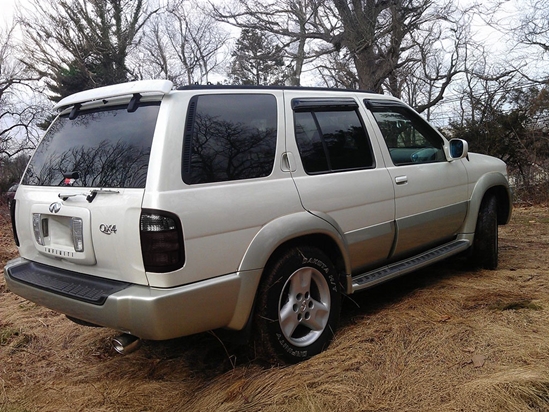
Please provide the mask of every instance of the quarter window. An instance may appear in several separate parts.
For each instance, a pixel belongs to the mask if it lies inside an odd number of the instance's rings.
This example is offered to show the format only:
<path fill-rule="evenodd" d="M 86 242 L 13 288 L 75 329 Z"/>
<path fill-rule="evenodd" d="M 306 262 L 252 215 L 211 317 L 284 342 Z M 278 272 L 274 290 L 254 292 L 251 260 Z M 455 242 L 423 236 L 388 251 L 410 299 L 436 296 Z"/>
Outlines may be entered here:
<path fill-rule="evenodd" d="M 191 101 L 189 107 L 184 144 L 183 179 L 187 184 L 195 184 L 255 178 L 268 176 L 273 170 L 277 137 L 277 115 L 276 100 L 273 95 L 259 94 L 224 94 L 222 95 L 207 95 L 195 96 Z"/>
<path fill-rule="evenodd" d="M 294 112 L 295 135 L 300 155 L 306 172 L 310 174 L 374 167 L 374 163 L 371 148 L 364 128 L 356 110 L 350 110 L 318 107 L 320 108 L 307 108 L 307 110 Z"/>

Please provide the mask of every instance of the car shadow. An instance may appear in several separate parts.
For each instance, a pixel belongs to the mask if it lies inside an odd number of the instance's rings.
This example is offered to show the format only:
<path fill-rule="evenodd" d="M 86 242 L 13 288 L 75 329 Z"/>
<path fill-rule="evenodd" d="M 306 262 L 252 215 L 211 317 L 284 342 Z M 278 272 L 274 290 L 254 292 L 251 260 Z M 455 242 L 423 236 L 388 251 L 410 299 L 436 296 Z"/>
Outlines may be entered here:
<path fill-rule="evenodd" d="M 357 316 L 362 316 L 376 313 L 383 310 L 388 307 L 398 303 L 403 299 L 415 291 L 424 288 L 432 286 L 440 282 L 441 280 L 463 275 L 465 273 L 477 273 L 481 270 L 472 269 L 468 260 L 462 256 L 455 256 L 413 272 L 382 283 L 373 287 L 345 297 L 344 298 L 340 321 L 340 328 L 353 323 L 353 318 Z"/>

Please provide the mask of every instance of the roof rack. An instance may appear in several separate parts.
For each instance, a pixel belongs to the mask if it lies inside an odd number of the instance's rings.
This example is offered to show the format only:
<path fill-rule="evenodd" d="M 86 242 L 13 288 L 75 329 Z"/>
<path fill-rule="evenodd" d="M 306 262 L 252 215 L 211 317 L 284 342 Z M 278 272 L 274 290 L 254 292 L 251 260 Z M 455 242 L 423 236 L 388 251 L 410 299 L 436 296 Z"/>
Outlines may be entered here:
<path fill-rule="evenodd" d="M 217 89 L 221 90 L 225 89 L 229 90 L 234 89 L 265 90 L 294 90 L 327 91 L 343 91 L 375 93 L 375 92 L 357 89 L 336 88 L 324 87 L 313 87 L 291 86 L 286 86 L 268 85 L 264 86 L 254 85 L 233 85 L 211 84 L 194 84 L 190 85 L 180 86 L 175 90 L 194 90 Z"/>

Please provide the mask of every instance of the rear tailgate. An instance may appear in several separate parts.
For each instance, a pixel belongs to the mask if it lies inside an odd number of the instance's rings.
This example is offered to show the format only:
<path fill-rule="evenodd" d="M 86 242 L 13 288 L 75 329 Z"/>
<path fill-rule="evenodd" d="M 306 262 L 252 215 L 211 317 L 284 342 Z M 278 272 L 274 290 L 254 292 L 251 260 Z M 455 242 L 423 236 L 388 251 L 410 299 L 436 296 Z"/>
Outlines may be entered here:
<path fill-rule="evenodd" d="M 140 234 L 140 215 L 147 177 L 151 149 L 160 107 L 160 97 L 140 99 L 130 95 L 75 105 L 64 110 L 47 132 L 29 163 L 16 196 L 15 218 L 21 256 L 25 259 L 69 271 L 112 280 L 144 285 L 148 284 L 141 253 Z"/>
<path fill-rule="evenodd" d="M 139 226 L 143 189 L 121 189 L 116 193 L 98 193 L 90 204 L 86 198 L 90 191 L 85 191 L 72 188 L 41 188 L 22 186 L 16 205 L 16 218 L 18 234 L 20 239 L 20 255 L 29 260 L 68 270 L 116 280 L 139 284 L 148 284 L 143 265 L 140 245 Z M 61 199 L 57 197 L 60 193 L 64 195 L 71 194 L 76 196 Z"/>

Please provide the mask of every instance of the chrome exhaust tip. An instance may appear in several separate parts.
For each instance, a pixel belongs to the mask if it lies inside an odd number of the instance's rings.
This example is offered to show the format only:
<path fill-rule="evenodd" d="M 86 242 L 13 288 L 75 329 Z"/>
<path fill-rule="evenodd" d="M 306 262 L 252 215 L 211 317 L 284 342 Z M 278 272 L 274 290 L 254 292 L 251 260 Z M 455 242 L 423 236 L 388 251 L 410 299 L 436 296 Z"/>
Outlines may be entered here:
<path fill-rule="evenodd" d="M 128 334 L 122 334 L 112 339 L 112 344 L 114 349 L 120 354 L 125 355 L 133 352 L 139 348 L 141 343 L 140 339 L 138 337 Z"/>

